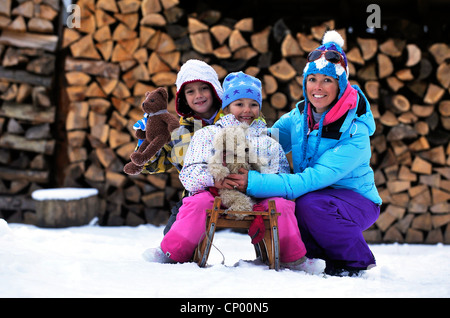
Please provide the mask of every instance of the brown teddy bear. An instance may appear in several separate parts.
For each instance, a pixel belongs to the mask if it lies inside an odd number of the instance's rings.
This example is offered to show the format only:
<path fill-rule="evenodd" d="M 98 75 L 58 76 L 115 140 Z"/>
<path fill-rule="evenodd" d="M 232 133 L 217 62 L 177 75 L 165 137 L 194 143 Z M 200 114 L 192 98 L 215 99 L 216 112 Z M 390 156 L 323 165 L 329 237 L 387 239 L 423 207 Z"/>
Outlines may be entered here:
<path fill-rule="evenodd" d="M 171 132 L 180 126 L 178 119 L 167 111 L 168 97 L 166 89 L 161 87 L 151 92 L 146 92 L 145 99 L 142 104 L 142 109 L 144 112 L 147 119 L 145 126 L 145 130 L 138 129 L 135 134 L 138 139 L 144 139 L 137 150 L 130 155 L 131 162 L 127 163 L 124 167 L 124 172 L 130 175 L 138 175 L 142 170 L 144 165 L 167 143 L 171 141 Z"/>

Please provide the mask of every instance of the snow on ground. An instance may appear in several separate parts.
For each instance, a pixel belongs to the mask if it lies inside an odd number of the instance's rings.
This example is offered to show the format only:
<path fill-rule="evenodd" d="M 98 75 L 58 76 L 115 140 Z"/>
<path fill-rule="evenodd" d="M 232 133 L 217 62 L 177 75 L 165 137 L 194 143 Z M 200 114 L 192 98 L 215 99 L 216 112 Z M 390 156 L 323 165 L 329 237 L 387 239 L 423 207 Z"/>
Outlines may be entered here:
<path fill-rule="evenodd" d="M 136 227 L 103 227 L 95 225 L 57 229 L 46 229 L 24 224 L 9 224 L 0 218 L 0 298 L 93 298 L 102 297 L 126 298 L 131 297 L 168 298 L 285 298 L 316 297 L 337 298 L 348 297 L 363 298 L 367 297 L 378 298 L 448 298 L 450 294 L 450 246 L 441 244 L 433 245 L 383 244 L 370 245 L 379 265 L 359 277 L 332 277 L 323 275 L 324 261 L 316 260 L 308 273 L 284 269 L 277 272 L 255 261 L 254 250 L 247 235 L 224 230 L 216 233 L 214 243 L 223 254 L 212 248 L 207 268 L 199 268 L 195 263 L 177 264 L 159 264 L 147 262 L 142 255 L 147 248 L 157 246 L 162 238 L 163 228 L 147 224 Z"/>

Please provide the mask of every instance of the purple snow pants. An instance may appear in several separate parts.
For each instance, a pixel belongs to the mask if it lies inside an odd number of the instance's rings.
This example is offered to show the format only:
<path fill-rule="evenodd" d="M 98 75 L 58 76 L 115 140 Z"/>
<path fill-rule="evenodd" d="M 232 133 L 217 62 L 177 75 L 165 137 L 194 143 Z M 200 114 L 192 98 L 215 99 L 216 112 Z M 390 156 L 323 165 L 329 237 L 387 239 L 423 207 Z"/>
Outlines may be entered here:
<path fill-rule="evenodd" d="M 365 269 L 370 265 L 375 264 L 375 259 L 364 238 L 362 232 L 371 226 L 378 218 L 380 211 L 379 206 L 356 192 L 346 189 L 327 189 L 311 192 L 300 197 L 296 201 L 296 214 L 302 238 L 307 250 L 306 257 L 323 259 L 328 263 L 336 263 L 342 266 Z"/>

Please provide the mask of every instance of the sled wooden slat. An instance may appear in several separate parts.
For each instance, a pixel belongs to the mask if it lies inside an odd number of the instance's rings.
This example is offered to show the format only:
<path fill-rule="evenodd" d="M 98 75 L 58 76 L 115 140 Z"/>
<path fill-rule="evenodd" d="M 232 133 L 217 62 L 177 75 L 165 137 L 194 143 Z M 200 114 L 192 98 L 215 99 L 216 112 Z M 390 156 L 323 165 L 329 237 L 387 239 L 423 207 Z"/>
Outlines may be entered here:
<path fill-rule="evenodd" d="M 279 270 L 279 247 L 278 224 L 278 216 L 281 214 L 276 212 L 275 202 L 272 200 L 269 201 L 269 211 L 234 211 L 226 214 L 225 210 L 221 209 L 221 198 L 215 197 L 213 208 L 205 211 L 208 213 L 206 224 L 206 234 L 200 245 L 197 249 L 194 256 L 194 261 L 201 267 L 205 267 L 206 265 L 216 229 L 221 228 L 248 229 L 256 215 L 262 215 L 264 220 L 265 228 L 265 234 L 263 239 L 257 244 L 255 244 L 255 250 L 257 257 L 260 257 L 263 262 L 268 263 L 270 269 Z M 247 215 L 241 221 L 235 217 L 239 214 Z"/>

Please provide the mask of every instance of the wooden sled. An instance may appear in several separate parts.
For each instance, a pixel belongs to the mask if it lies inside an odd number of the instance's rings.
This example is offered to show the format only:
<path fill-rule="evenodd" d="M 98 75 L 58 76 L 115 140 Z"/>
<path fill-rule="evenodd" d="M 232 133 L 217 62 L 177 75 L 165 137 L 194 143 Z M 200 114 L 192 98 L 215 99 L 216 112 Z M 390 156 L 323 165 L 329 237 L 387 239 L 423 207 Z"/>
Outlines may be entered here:
<path fill-rule="evenodd" d="M 214 236 L 216 229 L 221 228 L 248 229 L 256 215 L 262 215 L 264 220 L 265 228 L 265 234 L 263 240 L 254 245 L 256 256 L 264 262 L 269 264 L 269 269 L 274 269 L 278 271 L 280 266 L 279 253 L 278 217 L 281 214 L 276 212 L 275 202 L 271 199 L 268 204 L 270 211 L 233 211 L 227 214 L 225 210 L 220 210 L 221 202 L 221 198 L 215 197 L 213 208 L 206 210 L 208 214 L 206 222 L 206 235 L 199 246 L 196 250 L 194 256 L 194 261 L 201 267 L 205 267 L 208 259 Z M 236 219 L 236 214 L 245 214 L 246 216 L 241 220 Z"/>

